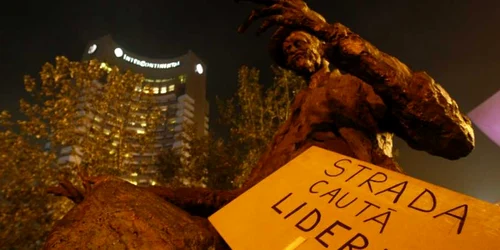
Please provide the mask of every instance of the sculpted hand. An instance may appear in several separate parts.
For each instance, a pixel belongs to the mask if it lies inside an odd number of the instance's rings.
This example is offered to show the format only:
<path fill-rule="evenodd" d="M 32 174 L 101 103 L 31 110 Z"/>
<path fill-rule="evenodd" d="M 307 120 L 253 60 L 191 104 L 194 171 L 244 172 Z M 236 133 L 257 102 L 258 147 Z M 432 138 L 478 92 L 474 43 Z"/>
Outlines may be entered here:
<path fill-rule="evenodd" d="M 244 33 L 253 22 L 259 19 L 264 19 L 256 34 L 260 34 L 264 32 L 274 25 L 281 26 L 295 30 L 302 30 L 314 35 L 327 23 L 323 17 L 309 8 L 303 0 L 247 0 L 245 1 L 265 5 L 263 7 L 253 10 L 245 22 L 237 28 L 239 33 Z"/>

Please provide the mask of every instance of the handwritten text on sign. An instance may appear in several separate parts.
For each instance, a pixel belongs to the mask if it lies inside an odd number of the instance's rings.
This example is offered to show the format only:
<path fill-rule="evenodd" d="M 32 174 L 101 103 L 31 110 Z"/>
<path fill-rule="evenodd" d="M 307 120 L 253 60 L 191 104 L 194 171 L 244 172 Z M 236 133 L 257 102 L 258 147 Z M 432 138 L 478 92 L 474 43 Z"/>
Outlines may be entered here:
<path fill-rule="evenodd" d="M 307 239 L 293 249 L 496 249 L 500 249 L 500 208 L 496 206 L 373 165 L 315 147 L 312 147 L 213 215 L 210 220 L 233 249 L 284 249 L 299 236 Z"/>

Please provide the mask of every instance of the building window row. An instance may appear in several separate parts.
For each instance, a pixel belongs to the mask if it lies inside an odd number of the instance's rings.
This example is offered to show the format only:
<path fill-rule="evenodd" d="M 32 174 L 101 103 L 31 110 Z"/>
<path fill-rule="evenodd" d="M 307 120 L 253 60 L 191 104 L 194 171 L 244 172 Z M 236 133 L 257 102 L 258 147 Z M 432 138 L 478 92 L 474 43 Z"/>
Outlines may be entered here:
<path fill-rule="evenodd" d="M 155 79 L 153 79 L 145 78 L 144 81 L 150 83 L 163 83 L 172 81 L 176 79 L 174 76 L 173 78 Z M 180 83 L 185 83 L 187 80 L 187 75 L 183 74 L 184 75 L 179 75 L 177 78 L 179 79 Z"/>
<path fill-rule="evenodd" d="M 139 92 L 150 93 L 150 91 L 154 94 L 166 94 L 166 93 L 175 91 L 175 85 L 174 84 L 167 86 L 155 87 L 145 86 L 142 88 L 139 86 L 138 85 L 135 89 L 135 91 Z"/>
<path fill-rule="evenodd" d="M 169 82 L 175 80 L 175 78 L 161 79 L 151 79 L 145 78 L 144 80 L 145 82 L 156 83 L 160 83 Z"/>
<path fill-rule="evenodd" d="M 143 91 L 148 94 L 150 90 L 151 91 L 155 94 L 165 94 L 169 92 L 171 92 L 175 90 L 175 84 L 171 84 L 167 86 L 166 85 L 162 86 L 146 86 L 144 88 L 138 87 L 136 87 L 136 91 L 141 92 L 139 91 Z M 145 79 L 144 81 L 148 83 L 158 83 L 161 85 L 161 83 L 166 83 L 175 80 L 175 78 L 170 78 L 166 79 Z M 179 82 L 182 84 L 186 82 L 187 80 L 187 75 L 180 75 L 179 77 L 178 75 Z"/>

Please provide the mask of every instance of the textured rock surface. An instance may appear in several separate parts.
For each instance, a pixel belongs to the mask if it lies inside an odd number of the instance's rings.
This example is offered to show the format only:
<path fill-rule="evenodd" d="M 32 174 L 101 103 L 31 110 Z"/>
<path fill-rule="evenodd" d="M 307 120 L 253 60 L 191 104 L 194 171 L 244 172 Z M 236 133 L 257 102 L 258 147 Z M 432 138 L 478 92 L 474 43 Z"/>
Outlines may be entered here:
<path fill-rule="evenodd" d="M 202 250 L 213 249 L 225 249 L 222 241 L 206 219 L 192 216 L 173 205 L 154 195 L 124 181 L 110 178 L 101 183 L 97 183 L 92 192 L 81 203 L 76 206 L 54 227 L 45 244 L 44 249 L 198 249 Z"/>

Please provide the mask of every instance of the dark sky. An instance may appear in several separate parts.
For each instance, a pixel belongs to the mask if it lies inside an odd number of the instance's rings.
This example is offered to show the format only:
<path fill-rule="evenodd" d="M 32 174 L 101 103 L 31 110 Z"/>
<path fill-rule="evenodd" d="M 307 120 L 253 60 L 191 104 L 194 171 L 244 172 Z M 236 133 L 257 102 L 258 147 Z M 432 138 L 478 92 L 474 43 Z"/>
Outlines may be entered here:
<path fill-rule="evenodd" d="M 73 60 L 79 60 L 88 41 L 110 33 L 116 42 L 128 50 L 147 57 L 164 58 L 180 55 L 191 49 L 208 64 L 208 97 L 213 105 L 215 94 L 226 98 L 236 89 L 237 69 L 242 64 L 259 67 L 264 75 L 263 82 L 270 81 L 269 59 L 266 49 L 269 36 L 256 37 L 251 33 L 243 35 L 237 34 L 236 28 L 253 7 L 248 4 L 236 4 L 231 0 L 172 0 L 154 1 L 120 0 L 90 1 L 37 1 L 33 3 L 18 1 L 11 2 L 1 10 L 0 23 L 0 109 L 16 109 L 23 91 L 22 78 L 24 74 L 36 74 L 44 62 L 53 60 L 56 55 L 64 55 Z M 500 88 L 498 77 L 500 70 L 500 12 L 500 1 L 452 0 L 370 1 L 364 0 L 335 1 L 331 0 L 311 0 L 309 6 L 324 15 L 329 22 L 340 21 L 382 50 L 397 57 L 415 70 L 425 70 L 448 90 L 457 101 L 463 112 L 468 112 Z M 489 201 L 500 201 L 500 167 L 498 162 L 500 150 L 476 128 L 477 145 L 471 156 L 452 162 L 409 149 L 404 142 L 398 141 L 395 145 L 401 149 L 401 164 L 409 175 L 435 184 Z"/>

